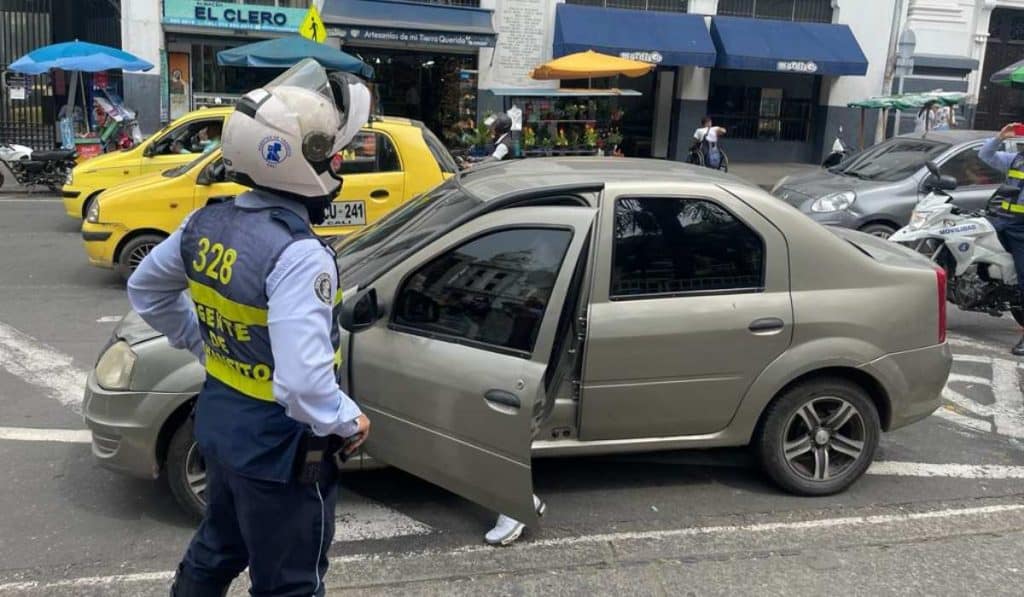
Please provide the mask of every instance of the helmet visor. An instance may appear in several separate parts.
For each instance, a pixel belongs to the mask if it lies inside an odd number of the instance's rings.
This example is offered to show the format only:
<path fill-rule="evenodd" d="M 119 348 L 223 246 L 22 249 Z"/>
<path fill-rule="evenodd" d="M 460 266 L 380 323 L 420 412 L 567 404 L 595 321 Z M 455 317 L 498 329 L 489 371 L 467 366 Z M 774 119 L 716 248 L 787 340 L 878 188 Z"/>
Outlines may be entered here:
<path fill-rule="evenodd" d="M 296 64 L 264 86 L 267 91 L 272 91 L 278 87 L 296 87 L 313 91 L 322 95 L 340 107 L 340 98 L 336 98 L 331 88 L 326 70 L 312 58 L 306 58 Z"/>

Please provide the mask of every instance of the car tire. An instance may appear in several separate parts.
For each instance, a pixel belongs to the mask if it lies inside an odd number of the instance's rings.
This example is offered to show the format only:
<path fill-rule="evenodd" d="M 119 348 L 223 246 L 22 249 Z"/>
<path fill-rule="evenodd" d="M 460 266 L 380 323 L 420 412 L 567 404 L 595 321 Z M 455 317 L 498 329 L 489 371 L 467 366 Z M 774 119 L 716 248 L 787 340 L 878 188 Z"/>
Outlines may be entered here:
<path fill-rule="evenodd" d="M 801 496 L 824 496 L 841 492 L 862 476 L 872 462 L 881 435 L 881 427 L 877 408 L 862 388 L 843 379 L 824 378 L 798 384 L 785 391 L 766 409 L 755 444 L 760 463 L 767 474 L 783 489 Z"/>
<path fill-rule="evenodd" d="M 123 246 L 118 256 L 116 269 L 123 280 L 127 281 L 138 265 L 155 246 L 164 240 L 163 236 L 152 234 L 143 234 L 132 239 Z"/>
<path fill-rule="evenodd" d="M 861 232 L 884 239 L 888 239 L 892 234 L 896 232 L 896 228 L 887 224 L 881 223 L 873 223 L 865 226 L 859 229 Z"/>
<path fill-rule="evenodd" d="M 173 496 L 184 511 L 195 520 L 201 519 L 206 506 L 205 495 L 205 466 L 194 438 L 192 417 L 188 417 L 174 433 L 169 444 L 165 468 L 168 485 Z"/>
<path fill-rule="evenodd" d="M 1020 327 L 1024 328 L 1024 308 L 1012 308 L 1010 311 L 1012 316 Z"/>

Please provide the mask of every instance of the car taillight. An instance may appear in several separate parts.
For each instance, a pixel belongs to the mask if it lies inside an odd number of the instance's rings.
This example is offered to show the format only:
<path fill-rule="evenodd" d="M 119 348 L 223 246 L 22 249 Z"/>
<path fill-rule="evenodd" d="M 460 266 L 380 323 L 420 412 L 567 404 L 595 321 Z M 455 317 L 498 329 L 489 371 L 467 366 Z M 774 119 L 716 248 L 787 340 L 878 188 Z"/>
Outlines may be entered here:
<path fill-rule="evenodd" d="M 938 343 L 945 343 L 947 334 L 947 306 L 946 302 L 947 284 L 947 272 L 941 267 L 936 269 L 937 292 L 938 298 Z"/>

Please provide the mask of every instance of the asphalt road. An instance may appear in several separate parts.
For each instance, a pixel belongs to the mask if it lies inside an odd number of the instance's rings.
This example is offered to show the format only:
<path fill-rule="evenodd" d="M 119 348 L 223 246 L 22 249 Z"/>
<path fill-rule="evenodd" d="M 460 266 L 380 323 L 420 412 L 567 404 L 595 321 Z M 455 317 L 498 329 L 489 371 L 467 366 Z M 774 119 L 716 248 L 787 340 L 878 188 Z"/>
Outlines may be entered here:
<path fill-rule="evenodd" d="M 515 547 L 497 550 L 482 545 L 482 535 L 493 521 L 492 513 L 396 470 L 346 475 L 329 583 L 331 593 L 444 594 L 587 594 L 626 591 L 638 594 L 759 594 L 847 592 L 853 594 L 1019 594 L 1024 568 L 1024 406 L 1020 363 L 1005 351 L 1018 334 L 1013 321 L 951 312 L 950 334 L 957 360 L 947 393 L 948 408 L 918 424 L 885 436 L 873 470 L 846 494 L 809 500 L 783 494 L 751 467 L 743 450 L 675 453 L 669 455 L 539 461 L 535 465 L 535 490 L 549 501 L 549 514 Z M 75 223 L 64 216 L 59 202 L 47 197 L 0 194 L 0 458 L 6 478 L 0 485 L 0 595 L 162 595 L 193 529 L 162 483 L 125 478 L 95 466 L 79 414 L 75 384 L 93 364 L 99 348 L 127 307 L 123 286 L 114 273 L 89 267 L 83 254 Z"/>

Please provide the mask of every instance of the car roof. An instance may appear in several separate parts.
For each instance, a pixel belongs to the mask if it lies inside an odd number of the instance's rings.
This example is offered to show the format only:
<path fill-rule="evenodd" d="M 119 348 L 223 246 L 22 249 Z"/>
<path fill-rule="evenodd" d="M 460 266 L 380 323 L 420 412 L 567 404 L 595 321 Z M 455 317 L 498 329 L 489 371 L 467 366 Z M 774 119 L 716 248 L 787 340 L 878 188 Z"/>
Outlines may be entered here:
<path fill-rule="evenodd" d="M 897 138 L 922 139 L 931 140 L 954 145 L 969 142 L 991 138 L 997 135 L 998 131 L 950 129 L 948 130 L 935 130 L 924 132 L 917 132 L 901 135 Z"/>
<path fill-rule="evenodd" d="M 667 182 L 720 184 L 729 183 L 751 186 L 747 182 L 721 172 L 680 162 L 652 159 L 598 157 L 562 157 L 511 160 L 477 166 L 459 175 L 459 183 L 467 191 L 484 201 L 512 194 L 526 194 L 551 190 L 593 187 L 603 187 L 606 183 L 625 182 Z"/>

